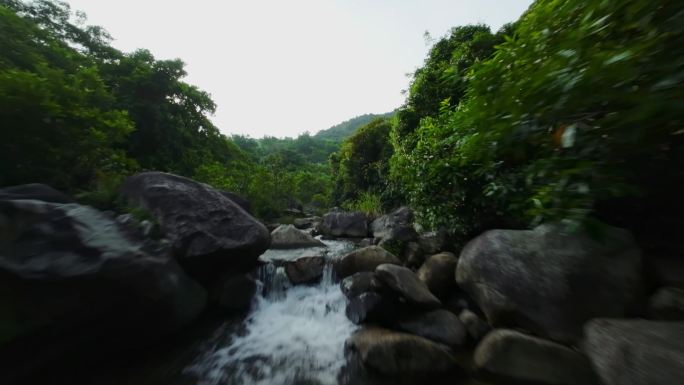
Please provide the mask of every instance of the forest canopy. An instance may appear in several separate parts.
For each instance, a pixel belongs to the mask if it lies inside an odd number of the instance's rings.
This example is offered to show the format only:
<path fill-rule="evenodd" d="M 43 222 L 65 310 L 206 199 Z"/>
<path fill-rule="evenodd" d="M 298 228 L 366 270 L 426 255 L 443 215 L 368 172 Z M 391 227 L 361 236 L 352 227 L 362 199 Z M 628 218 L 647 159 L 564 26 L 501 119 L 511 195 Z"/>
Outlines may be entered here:
<path fill-rule="evenodd" d="M 281 139 L 222 135 L 210 118 L 216 107 L 209 94 L 183 81 L 185 70 L 182 60 L 158 60 L 146 49 L 124 54 L 111 46 L 111 38 L 102 27 L 89 26 L 64 3 L 46 0 L 32 1 L 0 0 L 0 117 L 2 124 L 0 147 L 0 186 L 40 181 L 83 196 L 98 206 L 112 205 L 112 187 L 125 176 L 144 170 L 160 170 L 185 175 L 244 196 L 252 202 L 256 216 L 275 219 L 286 209 L 307 207 L 321 210 L 334 205 L 377 213 L 406 203 L 416 210 L 420 223 L 429 228 L 447 228 L 462 241 L 493 227 L 525 228 L 547 221 L 563 220 L 590 227 L 599 220 L 647 233 L 657 223 L 669 224 L 662 235 L 675 230 L 684 212 L 682 201 L 684 143 L 682 83 L 684 79 L 684 2 L 537 0 L 519 19 L 495 32 L 485 25 L 458 26 L 433 44 L 422 66 L 413 73 L 405 104 L 390 114 L 362 115 L 317 134 Z"/>

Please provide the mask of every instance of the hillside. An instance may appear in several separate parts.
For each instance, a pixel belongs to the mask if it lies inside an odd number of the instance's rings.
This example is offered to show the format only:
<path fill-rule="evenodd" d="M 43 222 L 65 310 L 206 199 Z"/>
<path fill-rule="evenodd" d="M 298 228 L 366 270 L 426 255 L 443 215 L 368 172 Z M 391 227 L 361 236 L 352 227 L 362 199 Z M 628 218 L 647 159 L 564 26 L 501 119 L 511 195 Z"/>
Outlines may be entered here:
<path fill-rule="evenodd" d="M 318 139 L 325 139 L 340 142 L 353 134 L 359 128 L 367 124 L 377 118 L 384 118 L 392 116 L 395 112 L 393 111 L 382 114 L 366 114 L 358 116 L 316 133 L 314 137 Z"/>

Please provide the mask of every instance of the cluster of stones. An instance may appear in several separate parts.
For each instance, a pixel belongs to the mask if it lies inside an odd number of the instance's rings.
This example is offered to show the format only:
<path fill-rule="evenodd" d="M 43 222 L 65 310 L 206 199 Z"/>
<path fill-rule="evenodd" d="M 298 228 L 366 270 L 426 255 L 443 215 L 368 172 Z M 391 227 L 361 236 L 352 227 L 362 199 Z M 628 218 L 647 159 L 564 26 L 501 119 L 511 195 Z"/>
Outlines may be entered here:
<path fill-rule="evenodd" d="M 69 357 L 76 361 L 83 355 L 145 346 L 189 324 L 209 308 L 233 311 L 249 305 L 256 289 L 251 273 L 257 264 L 257 259 L 270 245 L 270 235 L 266 227 L 250 215 L 238 197 L 186 178 L 158 172 L 147 172 L 128 177 L 119 190 L 128 206 L 145 215 L 145 220 L 128 214 L 101 211 L 77 203 L 70 197 L 46 185 L 34 184 L 0 189 L 0 304 L 2 308 L 2 340 L 0 356 L 7 368 L 0 375 L 0 383 L 11 383 L 51 362 Z"/>
<path fill-rule="evenodd" d="M 354 251 L 335 261 L 335 271 L 341 279 L 341 288 L 348 299 L 346 312 L 349 319 L 363 326 L 347 341 L 348 352 L 369 371 L 396 379 L 408 376 L 450 378 L 463 372 L 498 382 L 530 383 L 554 385 L 663 385 L 680 383 L 684 378 L 684 259 L 660 258 L 645 260 L 628 231 L 604 225 L 599 236 L 592 236 L 559 224 L 546 224 L 531 230 L 491 230 L 472 240 L 457 255 L 434 249 L 427 257 L 418 235 L 411 226 L 407 208 L 371 222 L 369 227 L 375 236 L 370 245 Z M 443 249 L 447 245 L 433 242 Z"/>

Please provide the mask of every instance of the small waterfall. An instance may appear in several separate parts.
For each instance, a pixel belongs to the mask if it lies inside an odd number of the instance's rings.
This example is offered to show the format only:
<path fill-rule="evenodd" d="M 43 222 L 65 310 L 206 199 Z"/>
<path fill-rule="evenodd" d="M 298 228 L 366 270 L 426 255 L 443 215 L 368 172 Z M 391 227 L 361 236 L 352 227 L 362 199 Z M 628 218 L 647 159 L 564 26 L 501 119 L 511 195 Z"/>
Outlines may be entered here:
<path fill-rule="evenodd" d="M 326 254 L 327 261 L 319 284 L 292 286 L 282 266 L 278 266 L 276 262 L 278 252 L 271 250 L 268 255 L 271 261 L 260 268 L 258 276 L 262 286 L 261 295 L 256 296 L 250 313 L 245 321 L 244 332 L 232 336 L 227 343 L 213 343 L 186 372 L 198 377 L 198 385 L 292 385 L 296 384 L 319 385 L 334 385 L 338 383 L 338 374 L 345 363 L 344 343 L 356 327 L 345 315 L 345 299 L 335 280 L 331 259 L 353 248 L 351 242 L 339 241 L 324 241 L 328 247 Z M 283 260 L 291 260 L 293 251 L 283 251 Z M 218 335 L 214 339 L 218 342 L 226 337 Z"/>

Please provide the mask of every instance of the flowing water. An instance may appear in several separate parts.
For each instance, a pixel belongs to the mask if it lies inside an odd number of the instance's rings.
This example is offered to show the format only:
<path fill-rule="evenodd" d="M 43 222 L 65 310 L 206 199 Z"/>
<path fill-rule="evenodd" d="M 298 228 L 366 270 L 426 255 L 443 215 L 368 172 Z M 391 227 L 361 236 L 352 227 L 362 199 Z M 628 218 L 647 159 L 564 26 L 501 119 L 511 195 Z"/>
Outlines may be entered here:
<path fill-rule="evenodd" d="M 292 385 L 296 384 L 319 385 L 337 385 L 340 372 L 345 363 L 344 344 L 355 328 L 345 315 L 345 299 L 334 279 L 331 260 L 353 248 L 351 241 L 324 241 L 328 249 L 270 250 L 260 258 L 267 263 L 259 269 L 260 294 L 256 296 L 250 313 L 238 332 L 221 327 L 214 335 L 201 355 L 185 372 L 198 379 L 198 385 Z M 291 285 L 280 262 L 287 260 L 292 260 L 305 255 L 320 254 L 324 252 L 326 259 L 324 273 L 320 283 L 313 285 Z"/>

